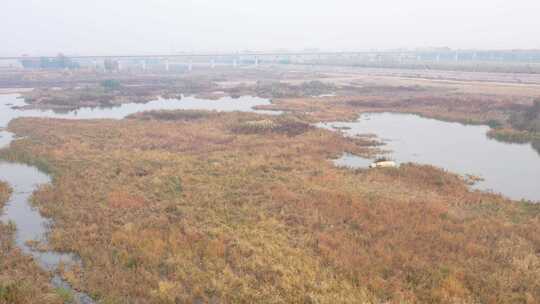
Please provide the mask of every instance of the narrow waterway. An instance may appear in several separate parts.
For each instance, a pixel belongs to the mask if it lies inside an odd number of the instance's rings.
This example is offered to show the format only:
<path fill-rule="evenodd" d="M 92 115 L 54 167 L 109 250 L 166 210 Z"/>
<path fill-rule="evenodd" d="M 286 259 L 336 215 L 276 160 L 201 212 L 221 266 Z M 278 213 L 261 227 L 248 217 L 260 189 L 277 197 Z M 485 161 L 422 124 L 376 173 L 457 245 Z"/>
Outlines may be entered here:
<path fill-rule="evenodd" d="M 20 110 L 19 107 L 26 105 L 18 94 L 2 94 L 0 98 L 0 148 L 8 147 L 14 139 L 13 134 L 4 130 L 12 119 L 23 117 L 42 117 L 72 119 L 121 119 L 131 114 L 144 111 L 155 110 L 194 109 L 225 111 L 241 111 L 272 114 L 276 114 L 280 112 L 253 110 L 254 106 L 271 104 L 268 99 L 246 96 L 238 98 L 227 97 L 214 100 L 209 100 L 192 97 L 184 97 L 180 100 L 166 99 L 159 99 L 144 103 L 130 103 L 108 108 L 84 108 L 64 113 L 36 110 Z M 13 194 L 3 210 L 0 220 L 5 223 L 11 222 L 15 224 L 17 229 L 15 239 L 16 245 L 22 249 L 24 253 L 33 256 L 40 266 L 53 272 L 61 262 L 67 265 L 79 262 L 78 256 L 72 254 L 56 252 L 40 252 L 31 248 L 28 244 L 29 240 L 47 243 L 46 236 L 52 221 L 41 216 L 39 212 L 31 206 L 30 201 L 33 192 L 41 185 L 51 182 L 51 177 L 34 167 L 23 164 L 8 162 L 0 160 L 0 180 L 8 182 L 13 189 Z M 77 302 L 84 304 L 94 303 L 93 299 L 82 293 L 72 291 Z M 67 289 L 71 289 L 69 285 L 59 277 L 55 276 L 52 281 L 54 286 Z"/>
<path fill-rule="evenodd" d="M 465 125 L 458 123 L 450 123 L 409 114 L 387 113 L 362 114 L 356 122 L 338 122 L 318 124 L 322 127 L 340 131 L 349 136 L 372 134 L 377 135 L 385 144 L 382 148 L 390 151 L 389 157 L 399 163 L 412 162 L 437 166 L 462 175 L 471 174 L 485 179 L 476 184 L 474 188 L 500 193 L 510 198 L 518 200 L 524 199 L 535 201 L 540 201 L 540 154 L 529 144 L 513 144 L 500 142 L 486 137 L 489 127 Z M 346 154 L 334 162 L 338 165 L 364 169 L 371 161 L 354 155 Z"/>
<path fill-rule="evenodd" d="M 319 124 L 320 127 L 342 132 L 349 136 L 375 134 L 386 143 L 385 148 L 391 151 L 390 156 L 399 163 L 410 162 L 435 165 L 456 173 L 477 175 L 486 179 L 475 186 L 479 189 L 496 191 L 515 199 L 526 199 L 540 201 L 540 156 L 529 144 L 523 145 L 502 143 L 486 138 L 487 126 L 469 126 L 456 123 L 449 123 L 407 114 L 378 113 L 362 115 L 356 122 L 339 122 Z M 275 111 L 255 111 L 254 106 L 271 104 L 268 99 L 247 96 L 233 99 L 228 97 L 215 100 L 200 99 L 193 97 L 184 97 L 180 100 L 159 99 L 145 103 L 131 103 L 109 108 L 83 108 L 65 113 L 35 110 L 21 110 L 17 108 L 25 105 L 24 101 L 16 94 L 2 94 L 0 98 L 0 148 L 7 147 L 14 139 L 14 135 L 4 130 L 11 120 L 20 117 L 43 117 L 73 119 L 121 119 L 133 113 L 151 110 L 195 109 L 225 111 L 241 111 L 271 114 L 280 114 Z M 43 268 L 54 271 L 61 261 L 68 264 L 80 262 L 77 256 L 68 253 L 52 252 L 39 252 L 28 246 L 27 242 L 37 240 L 46 244 L 46 235 L 51 224 L 50 220 L 43 217 L 30 204 L 31 195 L 40 185 L 50 183 L 50 176 L 29 165 L 0 161 L 0 179 L 9 183 L 15 191 L 3 211 L 2 222 L 12 222 L 17 226 L 16 243 L 26 254 L 32 255 Z M 345 154 L 336 161 L 336 165 L 365 168 L 373 161 L 349 154 Z M 92 299 L 82 293 L 74 292 L 76 300 L 81 303 L 93 303 Z M 70 289 L 69 285 L 56 275 L 52 281 L 55 286 Z"/>

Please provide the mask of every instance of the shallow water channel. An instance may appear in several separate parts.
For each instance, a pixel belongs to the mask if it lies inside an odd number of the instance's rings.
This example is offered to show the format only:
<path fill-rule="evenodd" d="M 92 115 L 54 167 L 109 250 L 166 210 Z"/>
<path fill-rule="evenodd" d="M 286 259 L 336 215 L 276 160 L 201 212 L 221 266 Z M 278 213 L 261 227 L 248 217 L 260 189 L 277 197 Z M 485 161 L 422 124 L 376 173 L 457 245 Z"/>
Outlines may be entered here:
<path fill-rule="evenodd" d="M 5 223 L 11 222 L 16 225 L 16 245 L 22 249 L 24 253 L 32 255 L 43 268 L 54 271 L 62 261 L 67 265 L 80 262 L 76 255 L 57 252 L 39 252 L 28 246 L 27 241 L 36 241 L 46 242 L 46 234 L 51 223 L 30 205 L 30 200 L 33 192 L 41 185 L 51 183 L 51 177 L 34 167 L 23 164 L 7 162 L 0 160 L 0 180 L 8 182 L 13 189 L 13 194 L 3 210 L 0 220 Z M 209 100 L 192 97 L 184 97 L 180 100 L 170 99 L 160 99 L 144 103 L 130 103 L 108 108 L 84 108 L 63 113 L 51 111 L 33 110 L 21 110 L 16 108 L 27 104 L 16 94 L 2 94 L 0 98 L 0 129 L 6 128 L 9 122 L 13 119 L 21 117 L 43 117 L 73 119 L 121 119 L 131 114 L 144 111 L 153 110 L 195 109 L 223 111 L 244 111 L 260 113 L 275 114 L 280 112 L 253 110 L 254 106 L 271 104 L 268 99 L 246 96 L 238 98 L 231 98 L 227 97 L 214 100 Z M 0 148 L 8 147 L 14 138 L 13 134 L 4 130 L 0 130 Z M 73 291 L 75 300 L 80 303 L 93 303 L 92 299 L 84 294 Z M 59 277 L 55 276 L 52 282 L 56 287 L 70 289 L 70 286 Z"/>
<path fill-rule="evenodd" d="M 524 145 L 503 143 L 491 140 L 486 135 L 488 126 L 469 126 L 456 123 L 449 123 L 407 114 L 376 113 L 363 115 L 355 122 L 318 123 L 319 127 L 340 131 L 350 136 L 375 134 L 387 144 L 383 148 L 391 151 L 390 156 L 399 163 L 410 162 L 435 165 L 460 174 L 473 174 L 486 179 L 475 186 L 479 189 L 499 192 L 511 198 L 518 199 L 540 200 L 540 155 L 528 144 Z M 17 94 L 2 94 L 0 98 L 0 148 L 7 147 L 14 138 L 13 134 L 1 129 L 5 128 L 11 120 L 20 117 L 43 117 L 73 119 L 121 119 L 133 113 L 151 110 L 195 109 L 225 111 L 244 111 L 271 114 L 280 114 L 276 111 L 255 111 L 254 106 L 271 104 L 267 99 L 246 96 L 234 99 L 228 97 L 215 100 L 200 99 L 193 97 L 184 97 L 180 100 L 160 99 L 144 103 L 131 103 L 109 108 L 84 108 L 63 113 L 37 110 L 20 110 L 15 108 L 26 105 Z M 50 270 L 55 270 L 61 261 L 68 264 L 80 262 L 76 255 L 54 252 L 37 252 L 27 245 L 28 241 L 38 240 L 46 243 L 46 234 L 51 223 L 48 219 L 42 217 L 30 204 L 29 199 L 38 186 L 51 182 L 50 177 L 36 168 L 27 165 L 0 160 L 0 179 L 9 183 L 14 191 L 0 218 L 4 222 L 12 222 L 17 226 L 16 243 L 25 253 L 32 255 L 41 266 Z M 337 160 L 335 164 L 351 167 L 366 167 L 373 161 L 353 155 L 347 154 Z M 84 294 L 73 292 L 79 303 L 94 303 L 91 299 Z M 70 289 L 68 285 L 57 276 L 52 280 L 55 286 Z"/>
<path fill-rule="evenodd" d="M 433 119 L 424 118 L 417 115 L 393 113 L 370 113 L 361 115 L 356 122 L 338 122 L 318 124 L 322 127 L 341 131 L 350 136 L 374 134 L 386 144 L 381 149 L 390 150 L 389 157 L 399 163 L 412 162 L 437 166 L 462 175 L 469 174 L 485 179 L 475 185 L 476 189 L 491 191 L 502 194 L 507 197 L 518 200 L 523 199 L 540 202 L 540 154 L 529 144 L 512 144 L 500 142 L 486 137 L 489 126 L 474 126 L 445 122 Z M 373 161 L 350 154 L 346 154 L 335 161 L 337 165 L 358 168 L 365 168 Z"/>

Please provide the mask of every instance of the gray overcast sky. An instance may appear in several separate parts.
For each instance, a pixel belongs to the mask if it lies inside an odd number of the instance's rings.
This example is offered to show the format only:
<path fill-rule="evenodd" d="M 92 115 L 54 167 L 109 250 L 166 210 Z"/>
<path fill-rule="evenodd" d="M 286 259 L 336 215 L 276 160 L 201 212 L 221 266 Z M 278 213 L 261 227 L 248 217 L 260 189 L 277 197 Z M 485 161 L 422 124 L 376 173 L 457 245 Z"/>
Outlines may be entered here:
<path fill-rule="evenodd" d="M 25 53 L 33 55 L 55 54 L 61 52 L 72 54 L 153 53 L 177 51 L 222 51 L 320 48 L 326 50 L 350 50 L 357 49 L 441 46 L 457 48 L 540 48 L 540 0 L 356 0 L 275 0 L 269 1 L 249 0 L 59 0 L 2 0 L 0 12 L 0 55 L 19 55 Z"/>

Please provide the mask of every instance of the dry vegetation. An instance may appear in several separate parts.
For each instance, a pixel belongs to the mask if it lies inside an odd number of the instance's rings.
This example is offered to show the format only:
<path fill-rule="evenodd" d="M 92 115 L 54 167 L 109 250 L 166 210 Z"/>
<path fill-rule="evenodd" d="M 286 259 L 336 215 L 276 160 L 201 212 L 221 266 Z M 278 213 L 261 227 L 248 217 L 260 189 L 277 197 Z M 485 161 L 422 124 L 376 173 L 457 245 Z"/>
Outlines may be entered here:
<path fill-rule="evenodd" d="M 81 86 L 58 88 L 51 89 L 47 88 L 36 89 L 23 94 L 25 101 L 30 105 L 26 108 L 40 108 L 45 109 L 68 110 L 76 109 L 82 107 L 108 107 L 125 103 L 142 102 L 146 102 L 159 97 L 174 98 L 180 99 L 182 94 L 192 94 L 196 92 L 211 92 L 216 86 L 211 82 L 199 79 L 165 80 L 155 83 L 151 82 L 143 84 L 139 84 L 133 85 L 128 82 L 124 83 L 115 79 L 108 79 L 96 84 L 92 84 Z"/>
<path fill-rule="evenodd" d="M 320 72 L 299 69 L 295 71 L 277 68 L 263 70 L 249 69 L 240 71 L 232 69 L 204 70 L 190 74 L 132 74 L 128 73 L 110 74 L 93 74 L 83 71 L 72 72 L 68 75 L 58 72 L 26 72 L 16 76 L 21 85 L 31 85 L 33 78 L 51 85 L 62 79 L 61 87 L 54 89 L 38 89 L 24 94 L 31 107 L 68 110 L 84 106 L 111 106 L 128 102 L 144 102 L 161 96 L 177 98 L 183 95 L 195 94 L 205 98 L 215 98 L 225 95 L 237 96 L 248 95 L 273 98 L 274 104 L 260 108 L 292 111 L 297 114 L 307 114 L 310 122 L 354 119 L 359 113 L 369 111 L 393 111 L 413 113 L 438 119 L 473 124 L 487 124 L 498 129 L 490 133 L 492 137 L 503 140 L 524 142 L 531 141 L 538 145 L 538 132 L 530 134 L 529 126 L 523 126 L 523 113 L 529 112 L 534 99 L 540 92 L 534 84 L 515 84 L 497 85 L 497 76 L 504 80 L 504 74 L 480 73 L 474 77 L 488 77 L 484 82 L 468 79 L 472 74 L 463 74 L 461 83 L 456 80 L 429 79 L 429 73 L 417 79 L 403 71 L 408 76 L 400 78 L 399 70 L 382 72 L 372 71 L 368 73 L 382 73 L 383 76 L 356 74 L 351 71 L 339 71 L 328 68 Z M 458 74 L 444 77 L 460 77 Z M 326 96 L 333 93 L 337 96 Z"/>
<path fill-rule="evenodd" d="M 224 95 L 236 96 L 251 95 L 270 98 L 287 97 L 308 97 L 331 93 L 336 90 L 336 86 L 318 81 L 302 82 L 296 85 L 278 81 L 259 81 L 252 85 L 242 84 L 220 91 L 217 82 L 220 78 L 218 74 L 213 78 L 196 77 L 173 79 L 164 79 L 160 81 L 134 84 L 128 80 L 122 81 L 111 79 L 104 80 L 98 83 L 52 88 L 38 88 L 23 94 L 25 101 L 30 105 L 25 108 L 35 108 L 65 110 L 70 110 L 82 107 L 112 106 L 132 102 L 144 102 L 161 97 L 180 99 L 182 94 L 187 95 L 194 94 L 206 98 L 217 98 Z"/>
<path fill-rule="evenodd" d="M 356 118 L 361 112 L 378 112 L 382 111 L 416 113 L 429 117 L 445 120 L 476 124 L 485 124 L 491 121 L 498 121 L 503 122 L 507 119 L 508 113 L 515 112 L 524 107 L 511 102 L 509 98 L 479 94 L 465 94 L 433 88 L 425 88 L 414 86 L 367 86 L 355 88 L 345 88 L 347 94 L 341 94 L 334 96 L 315 98 L 286 98 L 274 99 L 272 105 L 259 106 L 260 109 L 269 109 L 282 110 L 298 114 L 302 113 L 309 116 L 312 121 L 332 121 Z"/>
<path fill-rule="evenodd" d="M 10 224 L 4 224 L 0 223 L 0 304 L 28 304 L 32 303 L 39 304 L 59 304 L 63 302 L 58 292 L 54 291 L 51 285 L 49 284 L 50 276 L 39 268 L 30 257 L 25 256 L 15 245 L 13 240 L 16 227 Z M 11 194 L 11 190 L 7 184 L 0 182 L 0 211 Z"/>
<path fill-rule="evenodd" d="M 188 121 L 204 119 L 205 118 L 218 117 L 223 114 L 213 111 L 195 110 L 173 111 L 159 110 L 154 111 L 148 111 L 131 115 L 127 118 L 135 118 L 141 120 L 150 120 L 173 121 Z"/>
<path fill-rule="evenodd" d="M 199 94 L 206 97 L 216 98 L 220 95 L 214 95 L 221 85 L 226 86 L 231 84 L 235 87 L 243 88 L 260 79 L 266 79 L 265 84 L 258 86 L 260 93 L 268 95 L 268 88 L 274 86 L 288 86 L 279 82 L 293 78 L 324 77 L 315 72 L 292 71 L 279 69 L 260 70 L 256 69 L 240 69 L 218 68 L 214 69 L 198 68 L 190 73 L 178 72 L 165 73 L 161 71 L 155 72 L 150 71 L 145 73 L 129 71 L 115 72 L 102 72 L 84 69 L 67 71 L 61 70 L 20 70 L 0 71 L 0 88 L 35 88 L 30 92 L 25 92 L 24 96 L 31 108 L 70 110 L 85 106 L 109 106 L 129 102 L 144 102 L 160 96 L 172 98 L 177 98 L 181 95 Z M 300 92 L 297 88 L 290 88 L 288 95 Z M 107 86 L 112 82 L 117 82 L 117 86 Z M 317 92 L 317 87 L 313 87 L 313 92 Z M 236 89 L 237 94 L 244 89 Z M 247 92 L 254 93 L 253 88 Z M 309 89 L 307 84 L 304 89 Z"/>
<path fill-rule="evenodd" d="M 306 81 L 299 84 L 291 84 L 286 82 L 274 81 L 270 81 L 258 81 L 253 85 L 241 85 L 230 88 L 226 91 L 232 96 L 253 95 L 270 98 L 295 97 L 309 97 L 332 93 L 339 88 L 333 84 L 325 83 L 318 81 Z"/>
<path fill-rule="evenodd" d="M 225 87 L 223 94 L 264 96 L 278 99 L 261 109 L 286 110 L 289 114 L 272 117 L 248 113 L 224 113 L 201 111 L 154 111 L 133 115 L 125 120 L 70 121 L 42 119 L 18 119 L 10 124 L 10 129 L 26 139 L 16 141 L 1 156 L 36 165 L 54 175 L 53 185 L 41 188 L 34 196 L 36 207 L 56 221 L 49 238 L 54 249 L 79 253 L 85 267 L 62 272 L 65 279 L 104 303 L 515 303 L 540 303 L 540 206 L 522 202 L 512 202 L 495 195 L 470 191 L 464 179 L 432 167 L 407 164 L 398 169 L 362 170 L 354 171 L 336 168 L 327 160 L 345 153 L 372 154 L 374 146 L 370 139 L 347 139 L 328 131 L 312 128 L 311 122 L 355 119 L 362 112 L 392 111 L 413 113 L 444 120 L 491 125 L 490 136 L 503 140 L 532 141 L 538 151 L 538 112 L 531 96 L 515 99 L 510 95 L 467 94 L 443 86 L 339 84 L 316 81 L 295 83 L 279 81 L 285 76 L 272 74 L 273 80 Z M 50 107 L 57 98 L 61 107 L 119 103 L 166 92 L 185 93 L 213 93 L 215 82 L 230 80 L 230 75 L 199 78 L 190 89 L 169 82 L 136 90 L 131 88 L 99 89 L 105 95 L 84 99 L 80 94 L 85 88 L 62 90 L 58 98 L 54 90 L 35 91 L 43 106 Z M 333 92 L 336 96 L 312 97 Z"/>
<path fill-rule="evenodd" d="M 177 111 L 144 113 L 121 121 L 73 121 L 42 119 L 18 119 L 10 124 L 11 130 L 27 138 L 14 142 L 2 156 L 44 166 L 55 176 L 52 186 L 43 187 L 35 195 L 35 202 L 42 212 L 56 221 L 49 239 L 55 249 L 73 251 L 81 256 L 84 268 L 63 273 L 71 283 L 106 303 L 384 303 L 538 303 L 540 299 L 540 206 L 509 201 L 495 195 L 470 191 L 462 178 L 429 166 L 405 165 L 398 169 L 363 170 L 355 171 L 336 168 L 327 159 L 345 152 L 370 153 L 369 143 L 360 139 L 347 139 L 329 131 L 307 127 L 301 116 L 271 117 L 245 113 L 198 113 Z M 313 101 L 314 112 L 326 107 L 327 101 Z M 284 124 L 296 132 L 276 132 Z"/>
<path fill-rule="evenodd" d="M 481 124 L 491 126 L 488 136 L 502 141 L 524 143 L 531 142 L 534 148 L 540 152 L 540 106 L 538 100 L 534 100 L 534 96 L 520 97 L 509 95 L 498 95 L 463 93 L 443 88 L 416 86 L 363 85 L 365 86 L 342 86 L 336 89 L 337 96 L 315 97 L 290 97 L 274 99 L 272 104 L 257 107 L 266 110 L 279 110 L 301 115 L 311 122 L 328 121 L 355 120 L 362 112 L 399 112 L 416 114 L 445 121 L 459 122 L 466 124 Z"/>
<path fill-rule="evenodd" d="M 540 141 L 540 99 L 536 99 L 532 106 L 526 106 L 514 112 L 510 115 L 509 122 L 511 128 L 501 128 L 503 127 L 496 128 L 490 131 L 489 135 L 494 138 L 505 141 L 514 142 L 527 142 L 531 141 L 533 143 L 533 147 L 539 151 Z"/>

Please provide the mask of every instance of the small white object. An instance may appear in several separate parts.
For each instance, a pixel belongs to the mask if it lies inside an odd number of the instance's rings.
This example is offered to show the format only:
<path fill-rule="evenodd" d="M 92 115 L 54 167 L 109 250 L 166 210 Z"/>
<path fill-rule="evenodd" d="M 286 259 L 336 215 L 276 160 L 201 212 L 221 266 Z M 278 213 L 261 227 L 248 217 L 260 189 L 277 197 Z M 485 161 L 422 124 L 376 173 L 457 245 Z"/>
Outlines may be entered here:
<path fill-rule="evenodd" d="M 393 161 L 378 161 L 380 162 L 375 162 L 370 165 L 369 167 L 372 168 L 384 168 L 397 167 L 397 164 Z"/>

